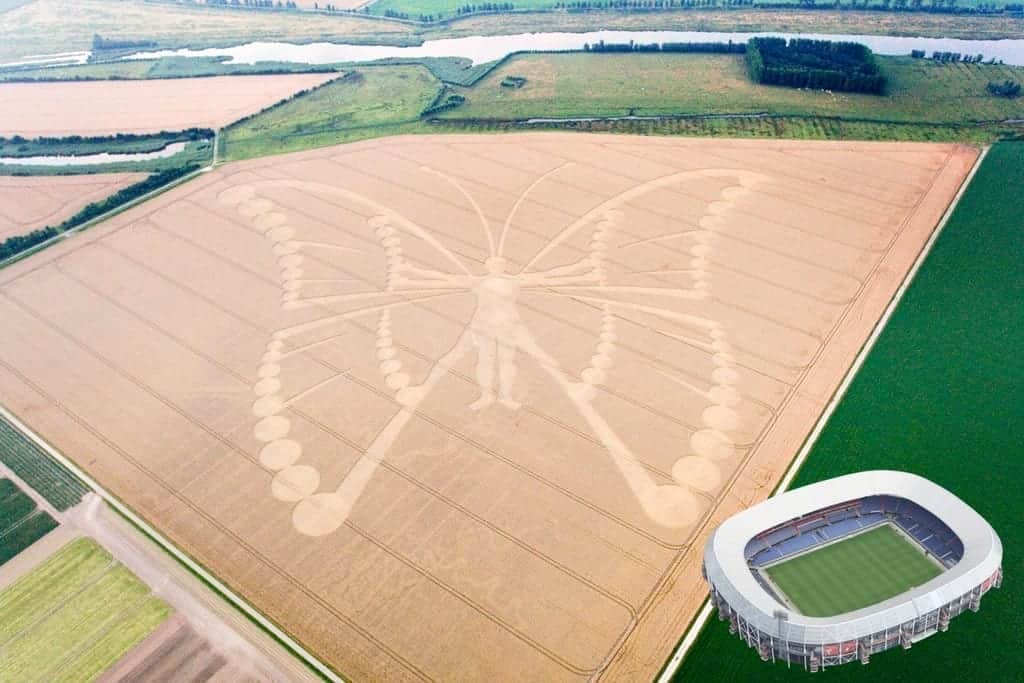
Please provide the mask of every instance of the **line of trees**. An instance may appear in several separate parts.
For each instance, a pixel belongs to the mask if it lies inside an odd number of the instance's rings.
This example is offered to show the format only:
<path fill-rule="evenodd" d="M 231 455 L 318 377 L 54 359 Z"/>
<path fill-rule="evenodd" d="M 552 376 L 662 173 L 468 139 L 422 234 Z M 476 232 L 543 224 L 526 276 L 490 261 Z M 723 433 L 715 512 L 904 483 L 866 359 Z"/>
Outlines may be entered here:
<path fill-rule="evenodd" d="M 603 40 L 596 43 L 584 43 L 584 51 L 591 52 L 626 53 L 631 52 L 664 52 L 687 53 L 742 53 L 746 51 L 746 44 L 741 42 L 735 43 L 731 40 L 727 42 L 707 42 L 685 43 L 670 42 L 664 43 L 636 43 L 632 41 L 625 43 L 607 43 Z"/>
<path fill-rule="evenodd" d="M 158 44 L 152 40 L 111 39 L 105 38 L 98 34 L 94 34 L 92 45 L 94 51 L 109 50 L 117 50 L 155 47 Z"/>
<path fill-rule="evenodd" d="M 425 118 L 460 106 L 464 103 L 466 98 L 462 95 L 454 92 L 449 86 L 445 85 L 439 91 L 433 100 L 420 113 L 420 118 Z"/>
<path fill-rule="evenodd" d="M 870 49 L 859 43 L 801 39 L 765 38 L 754 38 L 747 42 L 746 56 L 749 75 L 758 83 L 793 87 L 876 94 L 884 92 L 886 81 Z"/>
<path fill-rule="evenodd" d="M 199 166 L 195 164 L 185 166 L 155 173 L 136 183 L 122 189 L 105 199 L 88 204 L 75 214 L 58 225 L 35 230 L 25 235 L 13 236 L 0 243 L 0 262 L 34 247 L 64 232 L 159 188 L 198 170 Z"/>
<path fill-rule="evenodd" d="M 644 11 L 701 7 L 752 7 L 759 4 L 752 0 L 571 0 L 566 2 L 556 2 L 553 8 L 571 11 L 608 10 L 637 10 Z M 787 5 L 791 9 L 794 5 Z"/>
<path fill-rule="evenodd" d="M 1002 60 L 997 60 L 993 57 L 986 62 L 983 54 L 979 53 L 974 55 L 949 52 L 934 51 L 929 59 L 941 63 L 956 63 L 960 62 L 978 64 L 982 63 L 991 64 L 1002 64 Z M 925 59 L 927 55 L 925 50 L 918 50 L 916 49 L 911 51 L 910 56 L 916 59 Z"/>
<path fill-rule="evenodd" d="M 996 96 L 1010 99 L 1014 99 L 1020 96 L 1022 87 L 1020 83 L 1012 80 L 1007 79 L 1001 83 L 997 82 L 990 82 L 986 85 L 988 92 Z"/>
<path fill-rule="evenodd" d="M 486 2 L 479 4 L 467 4 L 459 7 L 455 10 L 457 15 L 478 13 L 485 12 L 491 12 L 512 11 L 516 8 L 512 2 L 496 3 Z"/>
<path fill-rule="evenodd" d="M 956 52 L 944 52 L 936 51 L 932 53 L 931 59 L 943 63 L 959 62 L 968 63 L 980 63 L 984 60 L 984 56 L 980 53 L 975 55 L 963 54 Z"/>
<path fill-rule="evenodd" d="M 277 0 L 206 0 L 206 5 L 211 5 L 224 7 L 228 6 L 233 7 L 242 7 L 252 9 L 287 10 L 294 10 L 298 9 L 296 3 L 289 0 L 285 2 Z"/>
<path fill-rule="evenodd" d="M 0 136 L 0 145 L 10 144 L 17 145 L 29 143 L 42 146 L 61 146 L 83 144 L 123 143 L 149 140 L 159 140 L 164 142 L 193 141 L 214 137 L 214 131 L 209 128 L 192 127 L 181 131 L 165 131 L 149 134 L 120 133 L 103 136 L 86 136 L 74 135 L 62 137 L 47 137 L 25 138 L 19 135 L 8 137 Z"/>

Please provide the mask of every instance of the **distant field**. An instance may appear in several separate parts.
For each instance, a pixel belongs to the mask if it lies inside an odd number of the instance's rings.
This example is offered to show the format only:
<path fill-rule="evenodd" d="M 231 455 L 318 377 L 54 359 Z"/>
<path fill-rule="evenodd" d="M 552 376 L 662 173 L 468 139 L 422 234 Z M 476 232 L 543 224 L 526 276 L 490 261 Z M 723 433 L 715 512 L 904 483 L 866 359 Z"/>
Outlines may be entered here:
<path fill-rule="evenodd" d="M 28 55 L 90 49 L 96 32 L 107 38 L 150 39 L 165 45 L 202 47 L 255 40 L 282 40 L 300 42 L 323 40 L 415 45 L 423 40 L 474 35 L 492 35 L 542 30 L 561 31 L 593 30 L 594 26 L 609 29 L 723 30 L 882 34 L 939 37 L 1024 38 L 1024 23 L 1014 16 L 973 16 L 899 12 L 807 10 L 769 10 L 747 9 L 651 12 L 523 13 L 482 15 L 427 27 L 347 14 L 245 11 L 133 0 L 112 3 L 104 0 L 39 0 L 0 14 L 0 64 Z"/>
<path fill-rule="evenodd" d="M 38 509 L 35 503 L 27 494 L 20 490 L 14 482 L 8 479 L 0 479 L 0 566 L 8 561 L 57 526 L 57 524 L 50 515 Z"/>
<path fill-rule="evenodd" d="M 922 584 L 941 573 L 941 569 L 927 558 L 908 540 L 887 524 L 775 565 L 765 570 L 773 582 L 802 614 L 812 617 L 828 617 L 853 611 L 882 601 Z"/>
<path fill-rule="evenodd" d="M 0 111 L 0 135 L 44 136 L 101 135 L 117 133 L 143 133 L 180 130 L 192 127 L 218 128 L 246 115 L 253 113 L 301 90 L 318 86 L 336 74 L 294 74 L 282 75 L 136 81 L 121 81 L 50 83 L 13 83 L 0 85 L 0 99 L 6 104 Z"/>
<path fill-rule="evenodd" d="M 0 594 L 0 673 L 0 680 L 90 681 L 94 679 L 159 625 L 172 611 L 163 601 L 151 595 L 149 589 L 92 540 L 83 538 L 73 541 Z"/>
<path fill-rule="evenodd" d="M 227 129 L 222 136 L 225 159 L 241 159 L 325 146 L 343 142 L 401 132 L 400 126 L 419 126 L 419 114 L 434 98 L 442 84 L 422 66 L 389 66 L 385 67 L 359 67 L 353 76 L 337 80 L 292 101 Z"/>
<path fill-rule="evenodd" d="M 577 32 L 594 30 L 595 26 L 609 30 L 760 31 L 886 35 L 918 37 L 983 38 L 1016 38 L 1024 36 L 1024 25 L 1018 17 L 1008 15 L 994 16 L 814 9 L 795 8 L 778 10 L 750 9 L 627 12 L 611 11 L 536 13 L 508 13 L 475 15 L 419 32 L 423 38 L 457 37 L 472 35 L 512 34 L 539 30 Z"/>
<path fill-rule="evenodd" d="M 384 22 L 345 15 L 331 15 L 318 13 L 242 11 L 130 0 L 119 2 L 104 0 L 37 0 L 20 8 L 0 14 L 0 64 L 29 54 L 46 54 L 91 49 L 94 33 L 113 39 L 149 39 L 165 44 L 211 45 L 252 40 L 276 40 L 309 41 L 344 37 L 363 42 L 404 43 L 411 39 L 412 27 L 396 22 Z"/>
<path fill-rule="evenodd" d="M 892 121 L 937 122 L 960 122 L 1024 117 L 1024 97 L 1013 100 L 991 96 L 984 88 L 989 81 L 1011 79 L 1024 82 L 1024 68 L 989 65 L 940 65 L 930 61 L 907 58 L 879 58 L 890 80 L 889 95 L 881 96 L 804 90 L 758 85 L 749 79 L 742 56 L 697 54 L 569 54 L 524 55 L 507 61 L 472 88 L 461 90 L 468 103 L 443 115 L 447 118 L 506 118 L 694 114 L 769 112 L 773 114 L 835 116 Z M 506 76 L 524 76 L 528 83 L 518 90 L 499 86 Z"/>
<path fill-rule="evenodd" d="M 101 80 L 106 79 L 127 80 L 269 73 L 325 72 L 327 67 L 288 62 L 261 62 L 257 65 L 241 64 L 228 64 L 225 59 L 217 57 L 186 58 L 182 57 L 166 57 L 152 60 L 130 60 L 52 67 L 22 68 L 0 70 L 0 82 L 71 80 Z"/>
<path fill-rule="evenodd" d="M 125 61 L 76 65 L 68 66 L 9 69 L 0 72 L 0 77 L 3 81 L 30 79 L 125 79 L 146 78 L 149 71 L 158 60 L 133 60 Z"/>
<path fill-rule="evenodd" d="M 1020 230 L 1024 207 L 1024 142 L 994 145 L 909 290 L 794 481 L 794 487 L 865 469 L 900 469 L 927 476 L 965 500 L 988 520 L 1003 539 L 1005 568 L 1021 567 L 1024 538 L 1018 482 L 1024 479 L 1024 461 L 1020 457 L 1024 419 L 1019 407 L 1024 404 L 1024 358 L 1006 350 L 1024 348 L 1024 298 L 1009 293 L 1021 285 L 1024 230 Z M 985 598 L 980 613 L 960 615 L 949 631 L 915 644 L 910 652 L 899 650 L 874 656 L 866 672 L 857 664 L 830 670 L 828 679 L 840 683 L 866 680 L 907 681 L 942 680 L 971 661 L 970 679 L 993 683 L 1018 681 L 1021 668 L 1020 634 L 1024 631 L 1024 593 L 1004 587 Z M 796 680 L 816 680 L 804 672 L 764 663 L 719 621 L 712 618 L 680 669 L 676 681 L 745 680 L 786 683 Z"/>
<path fill-rule="evenodd" d="M 413 20 L 423 15 L 451 17 L 456 16 L 457 10 L 468 5 L 480 6 L 485 3 L 466 0 L 373 0 L 368 5 L 369 12 L 383 16 L 388 10 L 408 14 Z M 554 0 L 517 0 L 511 3 L 515 11 L 536 10 L 551 10 L 565 3 Z M 984 5 L 994 7 L 1003 7 L 1006 3 L 1001 1 L 989 2 L 982 0 L 958 0 L 957 6 L 964 7 Z M 772 5 L 789 4 L 795 8 L 801 5 L 801 0 L 771 0 Z M 710 0 L 707 7 L 726 8 L 730 6 L 725 0 Z M 882 0 L 869 0 L 867 7 L 882 7 Z M 853 7 L 851 0 L 840 0 L 839 7 Z M 617 11 L 623 13 L 641 13 L 636 10 L 622 9 Z M 352 0 L 353 5 L 366 5 L 366 1 Z M 928 0 L 924 0 L 923 6 L 928 7 L 933 4 Z M 676 7 L 674 11 L 688 11 Z"/>

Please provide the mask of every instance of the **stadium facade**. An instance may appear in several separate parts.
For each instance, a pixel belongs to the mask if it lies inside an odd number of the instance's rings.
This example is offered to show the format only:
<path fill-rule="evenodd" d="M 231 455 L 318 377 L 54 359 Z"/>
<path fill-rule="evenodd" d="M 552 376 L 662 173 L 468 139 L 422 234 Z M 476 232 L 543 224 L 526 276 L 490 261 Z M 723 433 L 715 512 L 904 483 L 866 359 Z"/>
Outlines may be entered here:
<path fill-rule="evenodd" d="M 909 649 L 915 641 L 947 629 L 951 619 L 967 610 L 978 611 L 983 594 L 1002 583 L 1002 545 L 995 531 L 976 511 L 944 488 L 916 475 L 895 471 L 869 471 L 835 478 L 783 493 L 726 520 L 708 539 L 702 572 L 710 585 L 711 599 L 721 619 L 729 621 L 731 631 L 760 653 L 762 660 L 801 665 L 810 671 L 858 660 L 867 665 L 872 654 L 898 646 Z M 883 524 L 890 524 L 944 570 L 934 578 L 895 596 L 857 610 L 829 617 L 809 617 L 801 614 L 767 578 L 760 568 L 824 547 Z"/>

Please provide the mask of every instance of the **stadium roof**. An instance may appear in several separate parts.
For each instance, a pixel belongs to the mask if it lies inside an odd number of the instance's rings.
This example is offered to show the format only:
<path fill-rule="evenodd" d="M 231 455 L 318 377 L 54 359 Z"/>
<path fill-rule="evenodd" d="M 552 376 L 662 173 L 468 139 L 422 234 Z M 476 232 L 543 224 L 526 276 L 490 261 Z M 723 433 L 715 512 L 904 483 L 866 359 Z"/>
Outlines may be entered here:
<path fill-rule="evenodd" d="M 734 609 L 761 631 L 789 641 L 816 643 L 840 642 L 863 637 L 922 616 L 979 586 L 1001 566 L 1002 544 L 992 527 L 976 511 L 947 490 L 919 476 L 903 472 L 878 470 L 852 474 L 805 486 L 779 495 L 737 514 L 724 522 L 708 540 L 705 550 L 705 567 L 709 581 Z M 874 495 L 889 495 L 913 501 L 941 519 L 964 543 L 964 555 L 956 565 L 919 587 L 862 609 L 830 617 L 807 617 L 780 604 L 756 580 L 744 556 L 745 545 L 757 534 L 792 519 L 829 506 Z"/>

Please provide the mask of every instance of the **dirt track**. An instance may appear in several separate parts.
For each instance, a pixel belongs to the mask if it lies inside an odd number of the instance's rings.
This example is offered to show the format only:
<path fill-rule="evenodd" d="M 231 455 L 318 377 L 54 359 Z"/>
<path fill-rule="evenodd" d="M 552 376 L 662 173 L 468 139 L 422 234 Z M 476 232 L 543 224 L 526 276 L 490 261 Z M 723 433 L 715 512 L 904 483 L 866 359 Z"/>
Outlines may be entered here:
<path fill-rule="evenodd" d="M 86 136 L 183 130 L 192 127 L 219 128 L 302 90 L 318 86 L 339 74 L 318 74 L 270 75 L 121 81 L 18 83 L 0 85 L 0 136 L 21 135 L 25 137 L 82 135 Z"/>
<path fill-rule="evenodd" d="M 0 241 L 12 236 L 25 234 L 48 225 L 56 225 L 68 218 L 89 203 L 105 198 L 120 189 L 145 177 L 144 173 L 123 173 L 119 174 L 94 174 L 74 176 L 39 176 L 33 177 L 11 176 L 0 176 Z"/>
<path fill-rule="evenodd" d="M 977 150 L 946 145 L 716 141 L 569 135 L 396 138 L 226 166 L 1 273 L 0 401 L 342 673 L 355 679 L 644 680 L 654 676 L 702 600 L 700 548 L 713 523 L 765 497 L 782 474 L 971 166 Z"/>

